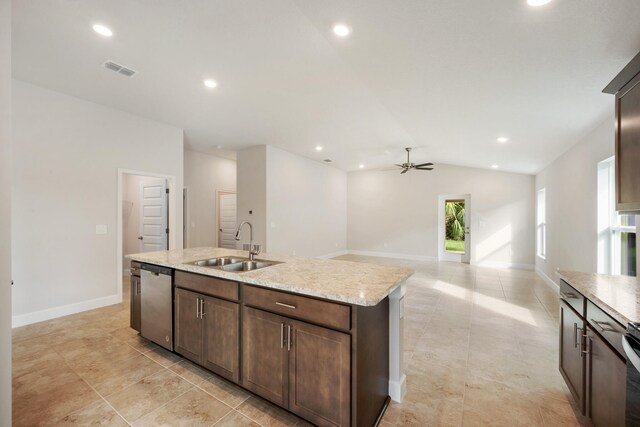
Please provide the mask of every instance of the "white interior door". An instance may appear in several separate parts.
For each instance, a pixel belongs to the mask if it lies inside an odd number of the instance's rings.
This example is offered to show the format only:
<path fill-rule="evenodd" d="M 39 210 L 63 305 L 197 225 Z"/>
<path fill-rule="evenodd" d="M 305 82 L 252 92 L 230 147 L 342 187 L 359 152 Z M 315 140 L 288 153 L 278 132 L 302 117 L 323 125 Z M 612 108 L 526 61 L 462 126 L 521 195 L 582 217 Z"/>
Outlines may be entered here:
<path fill-rule="evenodd" d="M 235 232 L 236 232 L 237 210 L 236 193 L 218 192 L 218 247 L 223 248 L 236 249 Z"/>
<path fill-rule="evenodd" d="M 440 195 L 438 205 L 439 215 L 438 236 L 438 248 L 439 260 L 444 261 L 449 261 L 466 263 L 470 263 L 471 247 L 471 217 L 470 194 L 461 194 L 457 195 Z M 447 221 L 448 217 L 450 222 L 456 224 L 447 227 Z"/>
<path fill-rule="evenodd" d="M 161 178 L 152 178 L 142 180 L 140 184 L 140 233 L 138 238 L 141 245 L 141 252 L 159 251 L 168 249 L 168 219 L 167 184 L 165 179 Z"/>

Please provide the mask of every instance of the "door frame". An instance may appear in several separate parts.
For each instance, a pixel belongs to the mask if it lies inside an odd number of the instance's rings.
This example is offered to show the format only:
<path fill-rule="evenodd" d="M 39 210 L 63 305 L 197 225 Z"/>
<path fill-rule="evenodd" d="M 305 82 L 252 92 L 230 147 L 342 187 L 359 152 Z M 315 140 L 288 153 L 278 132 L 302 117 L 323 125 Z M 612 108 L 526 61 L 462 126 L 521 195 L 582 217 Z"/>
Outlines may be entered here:
<path fill-rule="evenodd" d="M 227 194 L 235 194 L 237 198 L 237 191 L 233 190 L 229 190 L 215 189 L 215 216 L 216 214 L 215 223 L 215 247 L 218 248 L 220 247 L 220 243 L 219 239 L 220 235 L 220 195 Z M 237 222 L 237 205 L 236 207 L 236 224 Z"/>
<path fill-rule="evenodd" d="M 177 216 L 176 183 L 177 181 L 176 176 L 143 171 L 117 168 L 117 204 L 116 227 L 116 290 L 118 303 L 121 303 L 123 299 L 122 287 L 123 281 L 123 214 L 123 187 L 124 175 L 133 175 L 146 176 L 154 178 L 163 178 L 167 180 L 167 187 L 169 190 L 168 204 L 169 208 L 167 224 L 169 228 L 169 249 L 176 249 L 176 222 Z"/>
<path fill-rule="evenodd" d="M 447 261 L 465 263 L 469 264 L 471 259 L 471 214 L 467 215 L 467 212 L 471 213 L 471 194 L 453 194 L 439 195 L 438 200 L 438 257 L 439 261 Z M 465 253 L 462 254 L 450 252 L 445 250 L 445 217 L 444 213 L 445 201 L 454 199 L 465 199 Z"/>

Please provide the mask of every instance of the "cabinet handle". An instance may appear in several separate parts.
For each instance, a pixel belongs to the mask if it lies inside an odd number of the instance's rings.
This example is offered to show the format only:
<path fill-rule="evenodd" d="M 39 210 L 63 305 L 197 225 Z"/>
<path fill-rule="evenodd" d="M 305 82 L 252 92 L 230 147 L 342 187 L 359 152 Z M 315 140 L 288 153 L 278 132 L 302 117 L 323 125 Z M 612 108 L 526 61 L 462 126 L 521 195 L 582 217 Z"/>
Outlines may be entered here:
<path fill-rule="evenodd" d="M 200 299 L 198 298 L 196 298 L 196 318 L 200 318 Z"/>
<path fill-rule="evenodd" d="M 578 344 L 578 330 L 577 323 L 574 323 L 574 348 L 577 348 Z"/>
<path fill-rule="evenodd" d="M 291 325 L 287 325 L 287 350 L 290 351 L 291 347 Z"/>
<path fill-rule="evenodd" d="M 292 309 L 296 309 L 296 306 L 284 303 L 278 302 L 275 303 L 275 304 L 280 306 Z"/>
<path fill-rule="evenodd" d="M 284 346 L 284 323 L 281 323 L 280 334 L 280 338 L 281 350 Z"/>
<path fill-rule="evenodd" d="M 202 318 L 207 314 L 204 311 L 204 299 L 200 299 L 200 319 L 204 319 Z"/>
<path fill-rule="evenodd" d="M 561 291 L 560 294 L 560 296 L 564 299 L 577 299 L 576 295 L 573 293 L 565 293 Z"/>
<path fill-rule="evenodd" d="M 603 321 L 598 321 L 594 319 L 590 319 L 593 324 L 601 331 L 599 332 L 617 332 L 611 325 L 609 322 Z M 604 326 L 601 325 L 606 325 Z"/>

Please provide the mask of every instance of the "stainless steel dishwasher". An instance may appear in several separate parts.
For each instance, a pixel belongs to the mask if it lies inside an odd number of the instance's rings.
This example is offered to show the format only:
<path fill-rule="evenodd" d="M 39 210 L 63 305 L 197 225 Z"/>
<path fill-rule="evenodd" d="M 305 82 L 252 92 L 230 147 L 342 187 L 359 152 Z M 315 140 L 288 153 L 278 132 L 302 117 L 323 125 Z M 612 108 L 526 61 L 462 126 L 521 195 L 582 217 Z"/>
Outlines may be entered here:
<path fill-rule="evenodd" d="M 141 266 L 141 336 L 169 350 L 173 351 L 173 344 L 172 279 L 172 269 L 155 265 L 143 264 Z"/>

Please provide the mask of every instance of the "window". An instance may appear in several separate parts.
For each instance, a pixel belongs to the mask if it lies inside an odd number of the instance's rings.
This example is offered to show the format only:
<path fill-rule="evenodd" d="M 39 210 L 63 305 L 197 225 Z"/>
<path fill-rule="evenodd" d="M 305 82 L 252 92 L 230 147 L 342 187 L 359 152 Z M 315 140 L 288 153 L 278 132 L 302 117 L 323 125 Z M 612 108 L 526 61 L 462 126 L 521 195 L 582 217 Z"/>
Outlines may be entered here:
<path fill-rule="evenodd" d="M 545 259 L 546 255 L 546 190 L 547 189 L 543 188 L 537 191 L 537 207 L 536 222 L 537 226 L 536 237 L 537 235 L 536 241 L 537 253 L 538 257 Z"/>
<path fill-rule="evenodd" d="M 598 273 L 602 274 L 636 276 L 636 215 L 619 215 L 615 209 L 615 167 L 614 156 L 598 164 Z"/>

